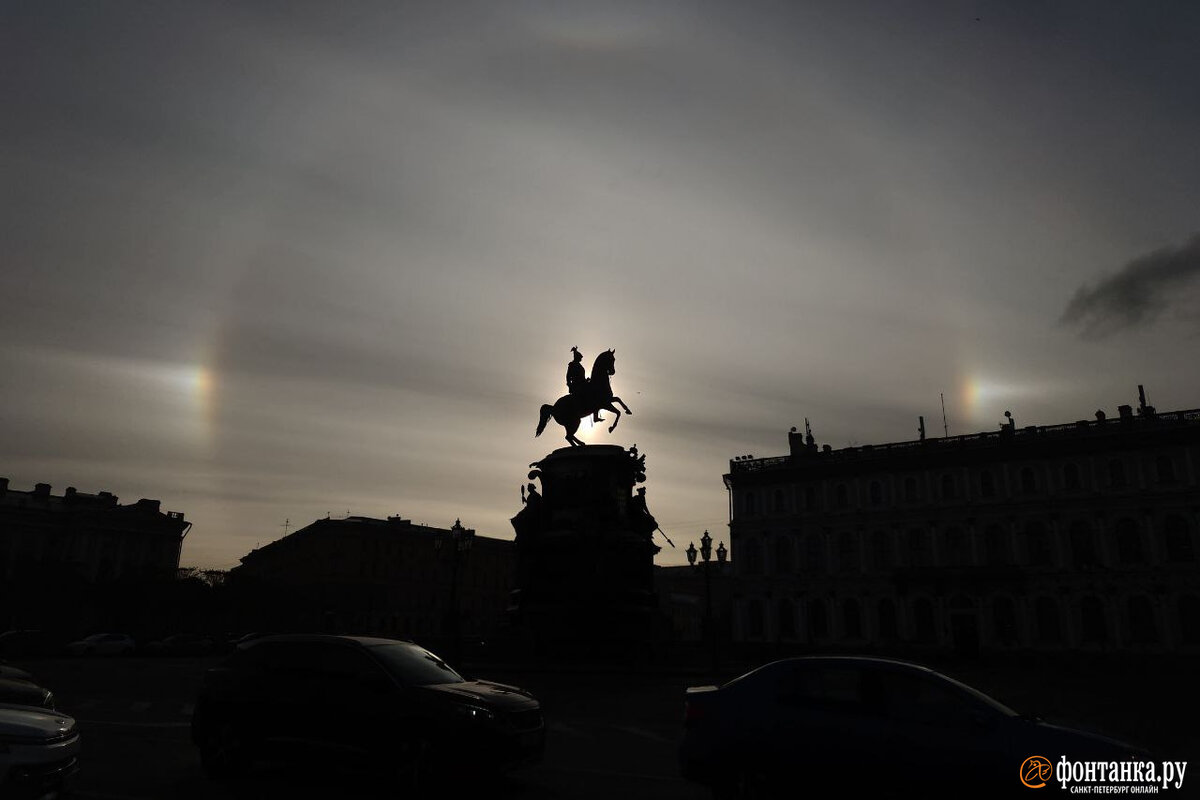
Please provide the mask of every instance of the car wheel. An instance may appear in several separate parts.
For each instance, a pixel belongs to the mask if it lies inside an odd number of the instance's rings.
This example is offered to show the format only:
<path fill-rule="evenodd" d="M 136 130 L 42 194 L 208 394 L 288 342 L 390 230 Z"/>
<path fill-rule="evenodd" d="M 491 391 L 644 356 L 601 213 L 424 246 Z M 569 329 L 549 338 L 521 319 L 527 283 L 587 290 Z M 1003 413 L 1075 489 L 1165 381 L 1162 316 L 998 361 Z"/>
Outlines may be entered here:
<path fill-rule="evenodd" d="M 215 725 L 203 741 L 200 747 L 201 767 L 210 778 L 223 779 L 237 777 L 246 773 L 251 765 L 247 742 L 236 726 L 231 723 L 226 722 Z"/>

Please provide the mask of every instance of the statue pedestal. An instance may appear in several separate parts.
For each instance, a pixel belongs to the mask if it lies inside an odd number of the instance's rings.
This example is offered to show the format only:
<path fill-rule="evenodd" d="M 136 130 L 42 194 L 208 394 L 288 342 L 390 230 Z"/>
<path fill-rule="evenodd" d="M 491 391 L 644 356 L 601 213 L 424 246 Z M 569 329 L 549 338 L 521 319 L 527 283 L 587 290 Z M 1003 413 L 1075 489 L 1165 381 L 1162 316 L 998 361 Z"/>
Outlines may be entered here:
<path fill-rule="evenodd" d="M 517 585 L 510 610 L 513 627 L 532 643 L 540 656 L 570 660 L 620 660 L 635 652 L 640 658 L 653 641 L 658 609 L 653 587 L 653 557 L 659 550 L 646 529 L 648 517 L 632 491 L 642 467 L 629 451 L 615 445 L 592 445 L 557 449 L 536 465 L 543 492 L 532 492 L 525 507 L 512 521 L 517 534 Z"/>

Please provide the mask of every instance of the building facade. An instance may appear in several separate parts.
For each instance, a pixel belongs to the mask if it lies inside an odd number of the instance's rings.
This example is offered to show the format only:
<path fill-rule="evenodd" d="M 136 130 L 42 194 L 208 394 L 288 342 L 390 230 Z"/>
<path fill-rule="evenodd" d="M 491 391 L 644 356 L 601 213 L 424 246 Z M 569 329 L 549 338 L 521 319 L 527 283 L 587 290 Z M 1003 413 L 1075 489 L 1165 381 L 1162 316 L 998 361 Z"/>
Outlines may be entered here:
<path fill-rule="evenodd" d="M 481 536 L 457 523 L 448 529 L 420 525 L 396 516 L 385 519 L 352 516 L 342 519 L 322 519 L 247 554 L 228 576 L 230 587 L 253 598 L 240 627 L 279 630 L 331 630 L 433 641 L 453 634 L 455 619 L 462 637 L 485 637 L 502 625 L 515 570 L 514 542 Z"/>
<path fill-rule="evenodd" d="M 43 575 L 54 575 L 59 581 L 72 579 L 92 583 L 124 578 L 173 577 L 178 569 L 182 543 L 191 525 L 181 512 L 161 512 L 159 500 L 144 499 L 123 506 L 112 493 L 86 494 L 69 486 L 63 495 L 53 495 L 50 484 L 38 483 L 31 492 L 11 489 L 7 478 L 0 478 L 0 582 L 11 584 L 25 578 L 38 580 Z"/>
<path fill-rule="evenodd" d="M 733 603 L 733 634 L 736 641 L 790 643 L 815 647 L 953 649 L 965 652 L 1013 649 L 1159 651 L 1200 651 L 1200 567 L 1197 560 L 1200 519 L 1200 411 L 1158 413 L 1143 401 L 1138 409 L 1122 405 L 1117 419 L 1097 418 L 1061 425 L 1017 428 L 1011 418 L 999 431 L 834 450 L 792 429 L 788 456 L 733 459 L 725 481 L 730 496 L 731 546 L 738 584 Z"/>

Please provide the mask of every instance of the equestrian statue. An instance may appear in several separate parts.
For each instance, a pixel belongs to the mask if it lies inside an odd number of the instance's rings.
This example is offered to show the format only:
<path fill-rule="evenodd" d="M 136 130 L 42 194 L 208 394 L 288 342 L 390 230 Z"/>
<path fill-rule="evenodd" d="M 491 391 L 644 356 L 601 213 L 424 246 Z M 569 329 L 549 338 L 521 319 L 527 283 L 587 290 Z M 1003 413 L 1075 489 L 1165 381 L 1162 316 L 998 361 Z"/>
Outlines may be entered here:
<path fill-rule="evenodd" d="M 546 403 L 541 406 L 540 417 L 535 436 L 541 435 L 551 417 L 566 429 L 566 439 L 571 446 L 582 446 L 586 444 L 575 437 L 582 418 L 591 415 L 595 421 L 601 421 L 599 410 L 608 410 L 616 415 L 608 431 L 613 432 L 622 413 L 613 404 L 619 405 L 627 415 L 632 413 L 620 398 L 613 395 L 609 379 L 615 372 L 615 350 L 610 349 L 599 354 L 594 362 L 590 377 L 583 379 L 582 357 L 577 348 L 572 347 L 573 363 L 568 367 L 567 376 L 568 394 L 561 397 L 552 405 Z"/>

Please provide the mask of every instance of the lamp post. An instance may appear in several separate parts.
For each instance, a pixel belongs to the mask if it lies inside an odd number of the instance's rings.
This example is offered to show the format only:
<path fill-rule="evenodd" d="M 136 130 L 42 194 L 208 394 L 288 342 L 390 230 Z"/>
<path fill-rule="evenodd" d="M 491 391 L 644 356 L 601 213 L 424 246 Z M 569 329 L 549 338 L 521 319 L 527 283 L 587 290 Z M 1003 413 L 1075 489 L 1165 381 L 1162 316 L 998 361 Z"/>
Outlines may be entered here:
<path fill-rule="evenodd" d="M 711 654 L 711 670 L 713 683 L 717 683 L 718 659 L 716 632 L 713 617 L 710 563 L 712 556 L 711 537 L 706 529 L 701 538 L 701 547 L 698 552 L 693 542 L 689 544 L 689 548 L 685 551 L 689 564 L 695 567 L 697 562 L 697 551 L 701 558 L 705 581 L 706 610 L 705 625 L 710 640 Z M 718 564 L 723 565 L 727 557 L 727 550 L 724 544 L 720 543 L 716 552 Z"/>
<path fill-rule="evenodd" d="M 458 573 L 460 559 L 470 552 L 474 531 L 463 528 L 461 520 L 457 519 L 449 533 L 449 547 L 445 547 L 446 537 L 438 536 L 434 541 L 435 551 L 440 553 L 445 549 L 449 549 L 451 561 L 451 575 L 449 609 L 448 614 L 451 639 L 451 658 L 454 666 L 460 669 L 460 643 L 458 595 Z"/>

